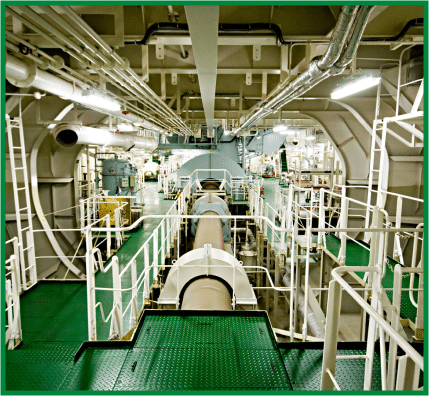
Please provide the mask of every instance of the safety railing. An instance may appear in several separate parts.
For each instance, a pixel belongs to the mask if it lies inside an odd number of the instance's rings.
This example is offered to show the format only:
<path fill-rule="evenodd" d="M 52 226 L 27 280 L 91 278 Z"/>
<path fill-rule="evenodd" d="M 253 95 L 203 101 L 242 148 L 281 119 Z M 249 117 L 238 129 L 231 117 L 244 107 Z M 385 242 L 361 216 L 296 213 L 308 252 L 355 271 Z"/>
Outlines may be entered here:
<path fill-rule="evenodd" d="M 405 390 L 418 389 L 419 375 L 423 368 L 423 357 L 398 333 L 400 299 L 402 286 L 402 272 L 418 272 L 422 273 L 421 269 L 406 269 L 398 264 L 395 270 L 393 313 L 393 321 L 390 325 L 384 318 L 384 309 L 381 297 L 381 280 L 383 272 L 382 263 L 378 262 L 373 267 L 339 267 L 332 271 L 333 280 L 329 283 L 326 335 L 324 347 L 321 386 L 321 390 L 332 390 L 334 386 L 338 390 L 342 390 L 335 378 L 335 362 L 340 357 L 336 357 L 338 331 L 341 307 L 341 296 L 342 290 L 346 291 L 361 307 L 370 317 L 366 355 L 341 356 L 341 359 L 365 359 L 364 390 L 371 390 L 375 350 L 376 335 L 379 334 L 381 375 L 382 390 Z M 370 304 L 358 294 L 356 290 L 347 283 L 341 275 L 353 272 L 364 272 L 372 277 L 372 296 Z M 399 363 L 397 368 L 398 345 L 406 355 L 399 357 Z M 386 340 L 389 336 L 389 357 L 387 366 Z M 422 293 L 423 289 L 418 288 L 418 292 Z"/>
<path fill-rule="evenodd" d="M 5 341 L 8 346 L 8 349 L 13 349 L 22 339 L 20 300 L 19 294 L 22 287 L 20 280 L 19 255 L 15 252 L 5 262 L 6 266 L 5 267 L 6 271 L 5 278 L 5 290 L 6 332 Z"/>

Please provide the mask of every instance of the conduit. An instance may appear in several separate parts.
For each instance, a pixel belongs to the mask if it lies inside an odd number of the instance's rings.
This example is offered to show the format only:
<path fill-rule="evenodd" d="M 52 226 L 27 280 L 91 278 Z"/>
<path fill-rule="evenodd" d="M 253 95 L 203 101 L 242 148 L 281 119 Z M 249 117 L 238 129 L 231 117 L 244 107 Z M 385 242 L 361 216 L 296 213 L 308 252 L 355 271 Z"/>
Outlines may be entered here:
<path fill-rule="evenodd" d="M 133 148 L 144 149 L 152 153 L 158 146 L 156 139 L 152 137 L 144 137 L 113 133 L 101 128 L 96 128 L 66 124 L 61 124 L 52 130 L 54 138 L 58 144 L 63 147 L 71 147 L 77 144 L 88 144 L 102 146 L 109 146 L 122 147 L 127 151 Z"/>
<path fill-rule="evenodd" d="M 129 114 L 123 114 L 121 110 L 115 111 L 107 110 L 97 107 L 96 102 L 83 95 L 83 90 L 75 85 L 38 68 L 33 64 L 28 64 L 12 55 L 6 53 L 6 78 L 12 84 L 21 87 L 33 87 L 40 90 L 45 91 L 64 99 L 79 103 L 87 107 L 99 110 L 106 114 L 135 123 L 140 124 L 148 129 L 152 129 L 158 132 L 165 133 L 167 132 L 154 124 L 130 112 Z"/>

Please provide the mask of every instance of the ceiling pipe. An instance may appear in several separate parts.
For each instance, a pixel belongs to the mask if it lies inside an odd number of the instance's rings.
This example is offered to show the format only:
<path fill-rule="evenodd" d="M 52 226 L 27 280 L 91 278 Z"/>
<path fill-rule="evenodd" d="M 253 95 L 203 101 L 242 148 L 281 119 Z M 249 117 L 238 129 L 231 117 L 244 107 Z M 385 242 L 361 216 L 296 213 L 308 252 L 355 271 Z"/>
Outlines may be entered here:
<path fill-rule="evenodd" d="M 96 102 L 89 102 L 88 97 L 83 95 L 83 89 L 50 73 L 39 69 L 34 63 L 30 64 L 26 63 L 12 55 L 6 53 L 6 79 L 13 85 L 21 87 L 33 87 L 50 93 L 64 99 L 79 103 L 89 108 L 96 109 L 102 113 L 109 114 L 114 117 L 125 120 L 143 127 L 161 133 L 167 133 L 167 131 L 133 113 L 123 114 L 121 110 L 115 111 L 106 110 L 97 106 Z"/>
<path fill-rule="evenodd" d="M 53 129 L 52 133 L 55 140 L 60 147 L 72 147 L 77 144 L 121 147 L 128 151 L 133 148 L 146 150 L 152 152 L 157 149 L 158 145 L 156 139 L 152 137 L 143 137 L 124 134 L 112 133 L 105 129 L 82 126 L 72 125 L 66 123 L 59 125 Z"/>
<path fill-rule="evenodd" d="M 83 49 L 73 41 L 57 29 L 47 20 L 27 6 L 19 6 L 18 8 L 45 29 L 53 34 L 67 46 L 75 51 L 81 56 L 86 58 L 85 62 L 89 61 L 93 63 L 90 66 L 98 72 L 101 71 L 123 86 L 134 95 L 137 95 L 142 102 L 147 106 L 158 113 L 162 117 L 168 117 L 169 113 L 165 111 L 165 105 L 159 103 L 130 77 L 124 72 L 129 66 L 125 59 L 119 58 L 122 62 L 118 62 L 115 56 L 113 63 L 102 53 L 65 20 L 58 14 L 48 6 L 41 6 L 42 10 L 51 18 L 70 33 L 74 37 L 78 39 L 90 52 Z M 17 15 L 12 9 L 7 8 L 7 12 L 27 25 L 29 21 L 21 15 Z M 28 27 L 33 28 L 31 22 Z M 39 34 L 44 33 L 39 30 Z M 64 49 L 60 43 L 60 48 Z M 177 122 L 175 126 L 180 126 Z"/>
<path fill-rule="evenodd" d="M 277 40 L 281 45 L 287 45 L 292 43 L 290 42 L 286 42 L 283 38 L 282 30 L 278 25 L 269 23 L 251 23 L 249 24 L 219 24 L 218 31 L 223 33 L 230 32 L 243 32 L 247 33 L 255 31 L 271 30 L 275 35 Z M 125 42 L 125 44 L 142 45 L 149 45 L 149 42 L 152 36 L 162 31 L 174 31 L 189 34 L 188 24 L 184 23 L 164 22 L 152 24 L 147 30 L 142 40 Z"/>
<path fill-rule="evenodd" d="M 280 92 L 262 102 L 256 112 L 249 117 L 245 122 L 234 131 L 234 134 L 239 136 L 259 120 L 269 114 L 277 111 L 287 103 L 303 94 L 328 77 L 334 75 L 341 74 L 354 57 L 370 14 L 374 6 L 366 6 L 362 7 L 354 6 L 343 6 L 333 33 L 330 44 L 327 51 L 324 56 L 315 58 L 311 61 L 307 70 L 298 76 L 295 80 L 290 83 Z M 349 43 L 346 48 L 346 42 Z"/>

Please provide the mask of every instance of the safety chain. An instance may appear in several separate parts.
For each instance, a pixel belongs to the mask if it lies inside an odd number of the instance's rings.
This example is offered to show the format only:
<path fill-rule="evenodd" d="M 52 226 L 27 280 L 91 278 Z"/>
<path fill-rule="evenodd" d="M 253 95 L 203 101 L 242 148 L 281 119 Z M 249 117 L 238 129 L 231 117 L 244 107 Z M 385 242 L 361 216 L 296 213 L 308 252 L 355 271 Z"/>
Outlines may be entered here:
<path fill-rule="evenodd" d="M 390 263 L 390 261 L 387 257 L 385 260 L 385 262 L 392 272 L 393 273 L 394 273 L 394 269 Z M 402 278 L 407 278 L 411 276 L 411 273 L 407 273 L 409 274 L 403 274 Z"/>

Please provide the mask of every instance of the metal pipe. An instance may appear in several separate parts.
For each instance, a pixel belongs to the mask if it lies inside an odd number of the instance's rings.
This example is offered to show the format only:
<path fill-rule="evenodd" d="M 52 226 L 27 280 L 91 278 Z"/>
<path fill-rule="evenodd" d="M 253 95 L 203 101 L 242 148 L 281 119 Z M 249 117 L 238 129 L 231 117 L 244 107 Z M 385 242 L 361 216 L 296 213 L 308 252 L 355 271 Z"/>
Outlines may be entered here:
<path fill-rule="evenodd" d="M 321 339 L 325 339 L 325 333 L 323 327 L 319 322 L 315 314 L 310 305 L 307 304 L 307 326 L 309 331 L 313 336 Z M 298 312 L 301 317 L 304 317 L 305 307 L 305 296 L 303 291 L 301 287 L 297 284 L 296 286 L 298 290 L 296 303 Z M 283 284 L 287 287 L 291 287 L 292 284 L 291 279 L 291 268 L 285 265 L 285 274 L 283 277 Z M 293 315 L 293 312 L 290 312 L 290 315 Z"/>
<path fill-rule="evenodd" d="M 290 42 L 286 42 L 283 38 L 282 30 L 278 25 L 269 23 L 251 23 L 249 24 L 219 24 L 218 29 L 219 32 L 246 32 L 266 30 L 271 30 L 276 36 L 277 41 L 284 45 L 292 44 Z M 138 41 L 125 42 L 125 44 L 144 45 L 148 45 L 150 40 L 153 35 L 160 31 L 166 30 L 171 31 L 176 31 L 188 33 L 189 31 L 188 24 L 182 23 L 163 22 L 159 23 L 156 23 L 150 26 L 146 31 L 142 40 Z"/>
<path fill-rule="evenodd" d="M 38 69 L 35 65 L 29 65 L 21 60 L 12 55 L 6 54 L 6 77 L 11 84 L 18 86 L 23 86 L 32 87 L 43 90 L 67 100 L 79 103 L 90 108 L 96 108 L 106 114 L 135 123 L 162 133 L 167 132 L 154 124 L 132 113 L 127 114 L 123 114 L 121 110 L 116 111 L 106 110 L 102 107 L 98 107 L 96 102 L 90 101 L 83 94 L 83 90 L 75 85 L 51 74 L 51 73 Z"/>
<path fill-rule="evenodd" d="M 155 138 L 149 137 L 132 136 L 132 135 L 112 133 L 105 129 L 66 124 L 61 124 L 52 130 L 54 138 L 59 145 L 63 147 L 71 147 L 77 144 L 87 144 L 103 146 L 111 146 L 122 147 L 127 151 L 133 148 L 144 149 L 152 153 L 157 147 L 157 142 Z"/>
<path fill-rule="evenodd" d="M 307 70 L 301 74 L 278 93 L 278 90 L 269 98 L 260 104 L 258 109 L 239 127 L 234 132 L 236 135 L 255 124 L 260 119 L 264 117 L 269 113 L 277 111 L 284 105 L 299 96 L 303 94 L 325 79 L 332 75 L 340 74 L 351 61 L 356 53 L 357 48 L 368 20 L 369 15 L 373 7 L 343 6 L 337 23 L 333 32 L 330 44 L 327 51 L 323 57 L 316 57 L 311 61 Z M 348 40 L 350 43 L 344 52 L 345 44 Z M 359 17 L 356 16 L 359 9 Z"/>

